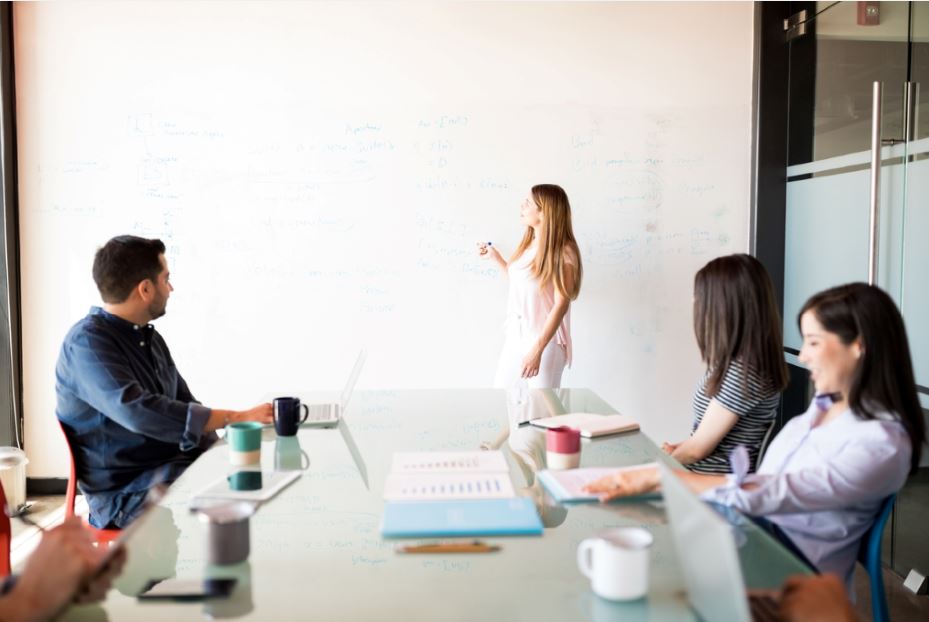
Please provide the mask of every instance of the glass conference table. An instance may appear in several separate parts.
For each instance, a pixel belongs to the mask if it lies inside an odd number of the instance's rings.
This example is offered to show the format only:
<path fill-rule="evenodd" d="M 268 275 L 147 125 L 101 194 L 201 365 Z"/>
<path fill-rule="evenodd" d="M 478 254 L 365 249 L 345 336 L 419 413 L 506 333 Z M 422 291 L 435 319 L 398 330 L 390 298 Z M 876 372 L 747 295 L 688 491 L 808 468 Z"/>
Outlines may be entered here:
<path fill-rule="evenodd" d="M 672 539 L 660 501 L 559 506 L 546 496 L 534 475 L 544 464 L 544 432 L 519 422 L 566 412 L 614 413 L 613 409 L 589 390 L 571 389 L 509 392 L 489 389 L 356 392 L 338 429 L 301 429 L 296 438 L 278 439 L 272 428 L 265 430 L 262 446 L 262 469 L 301 469 L 301 477 L 259 508 L 251 520 L 251 553 L 247 562 L 227 567 L 206 565 L 206 527 L 188 507 L 192 496 L 231 471 L 226 443 L 220 442 L 192 465 L 142 527 L 130 538 L 128 565 L 103 604 L 70 608 L 64 620 L 198 620 L 206 618 L 239 618 L 253 620 L 562 620 L 629 621 L 696 620 L 688 605 Z M 518 494 L 534 498 L 546 529 L 542 537 L 484 537 L 503 550 L 486 554 L 397 554 L 395 541 L 382 540 L 379 530 L 383 507 L 382 490 L 394 451 L 473 450 L 484 447 L 503 450 Z M 578 543 L 607 527 L 641 525 L 654 535 L 649 593 L 644 600 L 614 604 L 596 597 L 575 564 Z M 749 588 L 777 588 L 789 574 L 805 572 L 802 566 L 765 534 L 749 524 L 739 554 Z M 230 598 L 196 603 L 138 602 L 134 596 L 150 578 L 237 577 L 238 585 Z M 672 463 L 648 437 L 638 432 L 582 442 L 581 466 L 633 465 L 657 460 Z"/>

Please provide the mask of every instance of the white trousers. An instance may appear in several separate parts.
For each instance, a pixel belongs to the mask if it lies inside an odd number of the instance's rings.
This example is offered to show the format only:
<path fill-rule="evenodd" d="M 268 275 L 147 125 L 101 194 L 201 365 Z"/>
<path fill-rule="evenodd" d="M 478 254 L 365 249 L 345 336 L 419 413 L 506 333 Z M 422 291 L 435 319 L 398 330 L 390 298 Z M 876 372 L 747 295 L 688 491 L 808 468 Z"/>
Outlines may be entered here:
<path fill-rule="evenodd" d="M 548 344 L 542 354 L 539 372 L 536 376 L 526 379 L 521 377 L 523 360 L 527 356 L 535 338 L 530 335 L 523 336 L 523 332 L 517 326 L 509 330 L 499 360 L 493 387 L 509 389 L 524 387 L 533 388 L 560 388 L 561 379 L 566 363 L 566 348 L 556 343 L 554 337 Z"/>

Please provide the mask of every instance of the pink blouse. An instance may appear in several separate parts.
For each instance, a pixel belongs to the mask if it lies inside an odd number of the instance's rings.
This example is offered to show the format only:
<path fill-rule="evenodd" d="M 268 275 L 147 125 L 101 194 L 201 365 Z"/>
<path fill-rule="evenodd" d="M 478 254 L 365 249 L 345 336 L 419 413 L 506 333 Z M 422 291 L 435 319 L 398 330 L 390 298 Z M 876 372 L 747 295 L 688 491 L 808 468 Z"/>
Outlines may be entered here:
<path fill-rule="evenodd" d="M 554 283 L 550 283 L 541 289 L 532 271 L 532 265 L 537 249 L 537 243 L 533 243 L 522 255 L 508 265 L 507 270 L 509 278 L 509 291 L 507 311 L 507 331 L 518 329 L 522 336 L 536 338 L 543 332 L 546 321 L 555 304 L 554 294 L 555 288 Z M 570 330 L 570 305 L 554 335 L 555 343 L 566 348 L 566 363 L 569 368 L 572 361 L 572 344 Z M 577 265 L 570 250 L 565 252 L 565 262 L 572 265 Z"/>

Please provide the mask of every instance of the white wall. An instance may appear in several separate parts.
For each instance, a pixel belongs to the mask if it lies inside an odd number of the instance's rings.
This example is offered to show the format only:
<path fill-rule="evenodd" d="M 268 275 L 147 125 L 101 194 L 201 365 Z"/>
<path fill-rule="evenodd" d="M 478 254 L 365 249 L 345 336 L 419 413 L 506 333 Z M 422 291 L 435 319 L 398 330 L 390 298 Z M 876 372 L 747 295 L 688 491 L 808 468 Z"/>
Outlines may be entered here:
<path fill-rule="evenodd" d="M 751 3 L 566 3 L 145 3 L 21 3 L 14 6 L 21 216 L 25 430 L 31 477 L 66 476 L 66 463 L 54 412 L 54 366 L 62 336 L 98 299 L 89 273 L 94 250 L 112 235 L 128 232 L 165 239 L 176 291 L 159 326 L 196 395 L 209 406 L 244 407 L 285 388 L 335 388 L 341 384 L 357 345 L 366 344 L 370 358 L 359 388 L 489 387 L 502 339 L 506 283 L 473 255 L 474 242 L 486 239 L 509 251 L 519 238 L 518 205 L 532 183 L 558 182 L 569 192 L 586 272 L 581 296 L 572 308 L 576 359 L 564 385 L 591 387 L 621 411 L 637 416 L 656 440 L 684 438 L 690 428 L 690 394 L 701 370 L 691 326 L 692 274 L 713 256 L 746 250 L 749 207 L 753 8 Z"/>

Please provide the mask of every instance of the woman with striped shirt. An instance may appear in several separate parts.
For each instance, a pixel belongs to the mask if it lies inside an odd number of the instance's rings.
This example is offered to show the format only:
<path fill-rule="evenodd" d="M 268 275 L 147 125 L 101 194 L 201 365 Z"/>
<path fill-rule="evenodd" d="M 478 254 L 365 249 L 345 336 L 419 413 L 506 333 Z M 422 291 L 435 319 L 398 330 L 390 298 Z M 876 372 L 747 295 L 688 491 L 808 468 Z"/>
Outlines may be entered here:
<path fill-rule="evenodd" d="M 706 373 L 698 383 L 693 397 L 694 421 L 691 437 L 679 443 L 664 443 L 663 450 L 693 471 L 703 473 L 730 473 L 729 454 L 738 445 L 746 446 L 749 455 L 750 469 L 754 471 L 761 443 L 774 420 L 781 392 L 787 384 L 787 371 L 783 360 L 781 326 L 772 283 L 765 269 L 757 259 L 745 254 L 736 254 L 713 259 L 696 274 L 694 284 L 694 329 L 702 359 L 707 365 Z"/>

